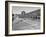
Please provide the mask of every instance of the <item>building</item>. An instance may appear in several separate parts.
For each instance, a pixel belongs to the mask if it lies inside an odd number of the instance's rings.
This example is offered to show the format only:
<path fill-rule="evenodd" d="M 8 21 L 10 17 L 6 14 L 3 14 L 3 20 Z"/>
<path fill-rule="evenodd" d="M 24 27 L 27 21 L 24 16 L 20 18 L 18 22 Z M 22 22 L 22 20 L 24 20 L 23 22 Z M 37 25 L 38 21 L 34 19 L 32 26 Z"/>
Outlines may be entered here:
<path fill-rule="evenodd" d="M 21 14 L 18 14 L 16 15 L 20 17 L 18 18 L 34 18 L 38 19 L 36 18 L 40 19 L 40 9 L 27 13 L 24 11 L 21 12 Z"/>

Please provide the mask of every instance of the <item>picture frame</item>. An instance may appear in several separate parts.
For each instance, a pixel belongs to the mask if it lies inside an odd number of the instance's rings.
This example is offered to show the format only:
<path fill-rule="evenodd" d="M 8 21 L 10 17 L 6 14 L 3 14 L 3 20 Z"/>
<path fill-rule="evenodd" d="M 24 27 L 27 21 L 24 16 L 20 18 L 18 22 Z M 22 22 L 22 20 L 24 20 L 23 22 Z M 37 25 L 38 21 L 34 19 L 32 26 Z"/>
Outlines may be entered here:
<path fill-rule="evenodd" d="M 41 3 L 41 2 L 24 2 L 24 1 L 5 1 L 5 36 L 18 36 L 18 35 L 36 35 L 36 34 L 45 34 L 45 3 Z M 19 20 L 21 20 L 20 24 L 17 20 L 19 19 Z M 15 19 L 16 21 L 15 22 L 13 21 Z M 24 23 L 26 21 L 27 24 Z M 21 15 L 21 13 L 23 14 Z M 18 18 L 18 16 L 20 17 Z M 39 16 L 38 18 L 37 16 Z M 16 18 L 18 18 L 18 19 L 16 19 Z M 36 27 L 35 25 L 37 25 Z M 26 12 L 28 12 L 26 13 Z M 31 15 L 31 14 L 33 14 Z M 35 15 L 35 14 L 37 14 Z M 36 20 L 36 19 L 38 19 Z M 24 21 L 24 20 L 26 20 Z M 31 20 L 33 20 L 31 21 Z M 15 23 L 15 25 L 14 24 Z M 23 26 L 23 25 L 25 25 Z M 22 12 L 21 12 L 22 11 Z M 30 13 L 29 13 L 30 12 Z M 31 12 L 32 12 L 32 13 Z M 38 13 L 37 13 L 38 12 Z M 21 16 L 20 16 L 21 15 Z M 24 15 L 24 16 L 23 16 Z M 16 16 L 17 16 L 17 17 Z M 36 17 L 35 17 L 36 16 Z M 16 17 L 16 18 L 15 17 Z M 31 18 L 31 19 L 30 18 Z M 30 19 L 30 20 L 29 20 Z M 24 21 L 24 22 L 23 22 Z M 16 23 L 17 22 L 17 23 Z M 18 24 L 19 23 L 19 24 Z M 28 24 L 29 24 L 29 25 Z M 14 25 L 14 26 L 13 25 Z M 21 25 L 22 25 L 22 26 Z M 28 26 L 27 25 L 28 25 Z M 15 26 L 15 27 L 14 27 Z"/>

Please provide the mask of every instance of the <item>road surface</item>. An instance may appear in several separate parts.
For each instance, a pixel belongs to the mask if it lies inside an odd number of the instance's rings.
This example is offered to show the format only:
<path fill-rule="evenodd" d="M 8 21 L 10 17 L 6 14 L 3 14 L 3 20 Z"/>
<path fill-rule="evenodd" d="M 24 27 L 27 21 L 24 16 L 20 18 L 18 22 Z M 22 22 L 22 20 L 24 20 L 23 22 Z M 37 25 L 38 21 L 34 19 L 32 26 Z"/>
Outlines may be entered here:
<path fill-rule="evenodd" d="M 13 26 L 12 24 L 13 28 L 11 29 L 16 30 L 29 30 L 40 29 L 40 19 L 36 19 L 28 18 L 14 18 L 13 22 Z"/>

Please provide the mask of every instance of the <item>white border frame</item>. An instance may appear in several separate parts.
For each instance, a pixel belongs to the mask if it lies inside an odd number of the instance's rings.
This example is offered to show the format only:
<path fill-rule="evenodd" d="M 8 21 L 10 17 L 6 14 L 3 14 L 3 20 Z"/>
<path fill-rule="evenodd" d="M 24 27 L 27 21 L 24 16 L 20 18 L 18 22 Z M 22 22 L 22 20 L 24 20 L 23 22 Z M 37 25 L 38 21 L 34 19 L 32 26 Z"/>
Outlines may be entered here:
<path fill-rule="evenodd" d="M 10 3 L 9 1 L 8 6 L 8 10 L 9 18 L 7 18 L 11 21 L 8 21 L 8 25 L 9 29 L 8 27 L 9 31 L 8 30 L 9 34 L 21 34 L 32 33 L 38 33 L 43 32 L 43 5 L 41 4 L 42 5 L 36 4 L 31 4 L 19 3 Z M 41 19 L 40 17 L 41 21 L 41 25 L 40 23 L 41 26 L 41 29 L 39 30 L 24 30 L 12 31 L 12 6 L 22 6 L 33 7 L 40 7 L 41 9 Z"/>

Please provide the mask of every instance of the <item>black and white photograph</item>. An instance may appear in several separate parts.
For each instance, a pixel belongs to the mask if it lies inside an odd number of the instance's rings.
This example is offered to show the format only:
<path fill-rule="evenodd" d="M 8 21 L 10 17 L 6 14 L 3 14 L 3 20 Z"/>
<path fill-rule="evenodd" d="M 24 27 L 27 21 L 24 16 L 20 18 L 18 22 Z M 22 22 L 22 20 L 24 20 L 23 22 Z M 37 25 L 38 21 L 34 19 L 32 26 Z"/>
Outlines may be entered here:
<path fill-rule="evenodd" d="M 12 29 L 15 30 L 33 30 L 38 29 L 36 30 L 40 29 L 40 8 L 38 7 L 20 7 L 22 6 L 18 7 L 20 6 L 16 7 L 18 6 L 13 6 L 12 9 L 12 14 L 13 12 L 12 17 L 12 24 L 13 22 L 12 27 L 13 25 Z"/>
<path fill-rule="evenodd" d="M 5 19 L 6 17 L 5 25 L 5 29 L 6 33 L 4 34 L 12 36 L 13 34 L 13 36 L 18 35 L 26 35 L 29 34 L 27 35 L 40 34 L 44 34 L 45 32 L 45 4 L 43 3 L 31 2 L 24 2 L 14 1 L 10 2 L 12 1 L 6 1 L 5 6 Z"/>

